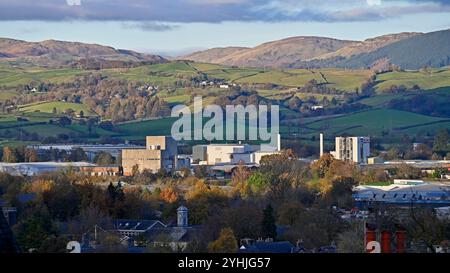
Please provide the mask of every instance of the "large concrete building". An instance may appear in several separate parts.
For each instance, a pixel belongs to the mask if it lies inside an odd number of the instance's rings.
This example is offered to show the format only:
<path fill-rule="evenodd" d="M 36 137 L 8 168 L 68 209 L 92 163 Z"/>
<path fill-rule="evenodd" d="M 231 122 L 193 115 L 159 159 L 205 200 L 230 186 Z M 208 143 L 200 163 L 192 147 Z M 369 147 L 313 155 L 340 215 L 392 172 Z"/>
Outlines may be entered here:
<path fill-rule="evenodd" d="M 277 142 L 275 146 L 266 145 L 260 146 L 262 148 L 246 144 L 221 144 L 199 145 L 193 146 L 193 161 L 201 164 L 213 166 L 214 165 L 236 165 L 240 163 L 249 164 L 260 164 L 261 159 L 263 156 L 275 154 L 279 153 L 281 149 L 281 140 L 279 134 L 277 137 Z"/>
<path fill-rule="evenodd" d="M 138 170 L 141 171 L 148 170 L 154 173 L 158 172 L 161 169 L 165 169 L 169 171 L 177 169 L 177 143 L 171 136 L 147 136 L 146 141 L 146 149 L 126 149 L 122 150 L 122 159 L 123 173 L 127 176 L 132 175 L 133 167 L 137 166 Z"/>
<path fill-rule="evenodd" d="M 336 150 L 331 154 L 337 159 L 349 162 L 360 163 L 367 163 L 368 159 L 370 155 L 370 137 L 336 137 L 335 142 Z"/>

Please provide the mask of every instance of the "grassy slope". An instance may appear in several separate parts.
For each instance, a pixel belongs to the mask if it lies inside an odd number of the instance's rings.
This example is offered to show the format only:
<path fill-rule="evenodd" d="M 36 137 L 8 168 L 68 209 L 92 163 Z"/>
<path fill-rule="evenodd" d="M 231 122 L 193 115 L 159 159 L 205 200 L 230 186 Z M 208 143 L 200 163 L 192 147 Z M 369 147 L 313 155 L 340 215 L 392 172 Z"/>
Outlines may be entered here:
<path fill-rule="evenodd" d="M 419 130 L 423 129 L 422 126 L 429 130 L 436 130 L 445 126 L 445 123 L 437 123 L 430 125 L 427 124 L 439 121 L 446 120 L 446 119 L 426 116 L 407 112 L 388 109 L 376 109 L 358 113 L 316 122 L 307 125 L 307 127 L 320 131 L 320 130 L 324 130 L 328 133 L 336 135 L 347 133 L 349 134 L 362 135 L 372 135 L 381 136 L 382 131 L 395 131 L 401 134 L 405 133 L 410 134 Z M 418 126 L 413 128 L 403 128 L 409 126 Z"/>
<path fill-rule="evenodd" d="M 19 109 L 22 113 L 31 113 L 35 112 L 48 113 L 52 113 L 54 108 L 55 108 L 60 112 L 64 112 L 69 109 L 71 109 L 78 113 L 83 110 L 85 116 L 95 116 L 96 114 L 87 106 L 83 104 L 74 103 L 60 102 L 45 102 L 43 103 L 38 103 L 27 105 L 20 106 Z"/>
<path fill-rule="evenodd" d="M 430 73 L 417 71 L 397 72 L 393 72 L 381 74 L 377 78 L 378 83 L 375 88 L 379 91 L 387 90 L 390 86 L 395 85 L 399 86 L 403 85 L 409 88 L 413 87 L 414 85 L 418 85 L 423 89 L 428 90 L 435 89 L 443 87 L 450 87 L 450 69 L 431 69 Z"/>

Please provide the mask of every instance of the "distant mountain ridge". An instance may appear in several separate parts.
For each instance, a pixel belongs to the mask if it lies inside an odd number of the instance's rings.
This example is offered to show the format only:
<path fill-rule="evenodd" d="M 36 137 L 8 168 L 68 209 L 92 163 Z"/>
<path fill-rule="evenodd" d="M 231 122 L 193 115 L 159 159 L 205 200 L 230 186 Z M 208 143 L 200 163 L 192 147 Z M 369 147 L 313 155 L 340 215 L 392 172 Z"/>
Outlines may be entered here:
<path fill-rule="evenodd" d="M 115 49 L 111 47 L 94 44 L 89 44 L 77 42 L 71 42 L 52 40 L 48 40 L 40 42 L 30 42 L 6 38 L 0 38 L 0 60 L 8 61 L 27 62 L 40 65 L 61 65 L 68 64 L 82 60 L 91 60 L 113 62 L 135 62 L 158 63 L 168 62 L 167 60 L 157 55 L 144 54 L 129 50 Z"/>
<path fill-rule="evenodd" d="M 331 65 L 338 67 L 369 67 L 378 61 L 383 59 L 390 60 L 388 61 L 405 69 L 419 69 L 426 66 L 431 67 L 441 67 L 450 65 L 450 30 L 444 30 L 420 35 L 418 35 L 389 44 L 374 51 L 369 53 L 356 55 L 351 58 L 341 60 Z"/>
<path fill-rule="evenodd" d="M 219 54 L 220 48 L 215 48 L 181 57 L 178 59 L 190 60 L 200 62 L 208 62 L 226 65 L 249 67 L 276 67 L 280 68 L 288 66 L 295 61 L 311 59 L 318 56 L 333 52 L 355 42 L 322 37 L 304 36 L 299 36 L 266 43 L 260 45 L 253 48 L 241 48 L 234 50 L 228 54 Z M 215 55 L 220 56 L 217 58 L 210 58 Z M 204 56 L 208 56 L 208 58 L 201 58 Z"/>
<path fill-rule="evenodd" d="M 360 42 L 356 42 L 338 50 L 334 52 L 320 56 L 314 59 L 329 59 L 337 57 L 343 57 L 348 58 L 360 54 L 372 52 L 380 48 L 396 42 L 402 40 L 419 35 L 424 33 L 410 32 L 404 32 L 406 33 L 391 34 L 380 36 L 374 38 L 370 38 Z"/>
<path fill-rule="evenodd" d="M 251 49 L 247 47 L 222 47 L 218 48 L 214 48 L 206 50 L 198 51 L 185 56 L 179 57 L 181 58 L 192 61 L 198 62 L 215 63 L 219 60 L 228 56 L 236 53 L 245 51 L 249 49 Z"/>
<path fill-rule="evenodd" d="M 214 48 L 178 58 L 200 62 L 204 62 L 235 66 L 248 67 L 300 68 L 313 67 L 367 68 L 384 63 L 390 63 L 398 65 L 405 69 L 417 69 L 425 66 L 438 67 L 450 65 L 450 30 L 444 30 L 430 33 L 407 32 L 395 34 L 390 34 L 368 39 L 363 41 L 351 41 L 320 37 L 294 37 L 262 44 L 253 48 L 241 48 L 230 53 L 219 48 Z"/>

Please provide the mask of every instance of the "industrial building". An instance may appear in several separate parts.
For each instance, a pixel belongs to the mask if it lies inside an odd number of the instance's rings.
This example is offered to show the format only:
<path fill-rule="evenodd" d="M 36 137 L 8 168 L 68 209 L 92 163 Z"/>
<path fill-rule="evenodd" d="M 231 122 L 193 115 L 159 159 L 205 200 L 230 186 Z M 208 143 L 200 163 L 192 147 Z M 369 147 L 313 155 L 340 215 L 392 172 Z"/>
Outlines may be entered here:
<path fill-rule="evenodd" d="M 199 145 L 193 146 L 193 153 L 192 158 L 193 162 L 203 165 L 215 166 L 216 165 L 236 165 L 240 163 L 249 164 L 259 164 L 263 156 L 275 154 L 279 153 L 281 150 L 281 137 L 278 133 L 275 146 L 266 145 L 254 146 L 247 144 L 237 143 L 239 144 L 219 144 Z"/>
<path fill-rule="evenodd" d="M 357 206 L 365 209 L 380 206 L 398 206 L 402 207 L 419 206 L 444 207 L 450 205 L 450 186 L 445 184 L 424 182 L 420 180 L 394 180 L 394 184 L 386 186 L 369 186 L 361 185 L 355 188 L 354 191 L 353 197 Z"/>
<path fill-rule="evenodd" d="M 78 170 L 84 167 L 92 167 L 96 165 L 90 163 L 84 162 L 37 162 L 15 163 L 8 163 L 0 162 L 0 172 L 6 172 L 12 175 L 21 175 L 32 176 L 42 174 L 40 173 L 52 172 L 71 169 Z"/>
<path fill-rule="evenodd" d="M 177 143 L 171 136 L 146 136 L 146 149 L 122 149 L 122 160 L 123 174 L 127 176 L 132 175 L 133 171 L 133 167 L 137 166 L 137 170 L 141 171 L 147 170 L 156 173 L 161 169 L 165 169 L 169 171 L 175 170 L 178 168 L 177 163 Z"/>
<path fill-rule="evenodd" d="M 83 145 L 83 144 L 79 145 L 75 144 L 46 144 L 42 145 L 30 145 L 26 147 L 28 148 L 36 150 L 38 154 L 42 154 L 51 150 L 56 150 L 70 152 L 74 150 L 79 148 L 83 150 L 86 154 L 88 158 L 91 162 L 95 157 L 98 153 L 104 152 L 108 153 L 117 158 L 121 153 L 124 148 L 129 150 L 134 149 L 143 149 L 146 147 L 136 145 L 126 144 L 115 144 L 91 145 L 87 144 Z"/>
<path fill-rule="evenodd" d="M 358 163 L 359 164 L 368 162 L 368 158 L 370 155 L 370 137 L 335 137 L 335 151 L 330 153 L 337 159 L 342 160 L 348 162 Z"/>

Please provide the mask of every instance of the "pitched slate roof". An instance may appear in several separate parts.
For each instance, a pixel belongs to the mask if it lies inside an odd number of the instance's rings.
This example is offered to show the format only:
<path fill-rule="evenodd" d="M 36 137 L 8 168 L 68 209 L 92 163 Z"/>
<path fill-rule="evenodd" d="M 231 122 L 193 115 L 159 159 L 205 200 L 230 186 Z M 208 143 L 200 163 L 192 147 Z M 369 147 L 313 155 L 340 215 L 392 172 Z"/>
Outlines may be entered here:
<path fill-rule="evenodd" d="M 140 231 L 146 231 L 153 228 L 154 227 L 166 227 L 163 223 L 157 220 L 138 220 L 122 219 L 118 219 L 120 220 L 115 220 L 114 224 L 116 229 L 119 230 Z"/>
<path fill-rule="evenodd" d="M 239 253 L 292 253 L 293 248 L 294 250 L 294 245 L 288 241 L 283 241 L 281 242 L 257 242 L 251 245 L 244 248 L 239 249 Z"/>

